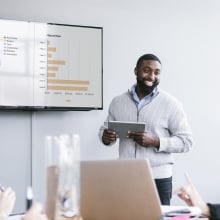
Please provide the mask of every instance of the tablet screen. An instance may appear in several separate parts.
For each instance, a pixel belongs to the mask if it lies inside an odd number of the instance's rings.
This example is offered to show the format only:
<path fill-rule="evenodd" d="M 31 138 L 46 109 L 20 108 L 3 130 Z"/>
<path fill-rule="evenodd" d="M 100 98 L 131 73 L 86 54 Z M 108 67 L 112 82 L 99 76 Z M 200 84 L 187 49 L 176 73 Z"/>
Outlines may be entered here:
<path fill-rule="evenodd" d="M 108 121 L 108 129 L 110 129 L 114 130 L 117 134 L 119 138 L 126 138 L 128 133 L 128 131 L 144 132 L 145 130 L 145 123 L 139 122 L 132 122 L 116 121 Z"/>

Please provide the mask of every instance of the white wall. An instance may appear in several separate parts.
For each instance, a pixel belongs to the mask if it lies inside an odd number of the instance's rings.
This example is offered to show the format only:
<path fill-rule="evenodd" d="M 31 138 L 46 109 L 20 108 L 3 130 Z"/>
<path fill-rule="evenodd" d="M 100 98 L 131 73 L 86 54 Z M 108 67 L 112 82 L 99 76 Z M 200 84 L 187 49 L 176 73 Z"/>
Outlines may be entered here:
<path fill-rule="evenodd" d="M 137 0 L 133 1 L 117 0 L 61 0 L 22 0 L 18 1 L 8 0 L 0 0 L 0 17 L 7 19 L 12 19 L 36 21 L 64 23 L 79 25 L 103 26 L 104 32 L 104 110 L 87 112 L 34 112 L 31 118 L 32 123 L 33 169 L 33 182 L 37 200 L 43 200 L 43 191 L 44 136 L 48 134 L 73 133 L 79 133 L 81 137 L 81 159 L 104 159 L 117 157 L 117 146 L 110 148 L 106 148 L 100 144 L 97 134 L 100 125 L 105 119 L 109 103 L 114 96 L 128 89 L 135 81 L 133 70 L 137 58 L 144 53 L 154 53 L 161 58 L 163 65 L 161 87 L 174 95 L 182 101 L 192 127 L 195 141 L 194 148 L 190 153 L 175 155 L 176 163 L 174 170 L 174 188 L 186 182 L 182 176 L 186 169 L 206 201 L 220 202 L 218 197 L 219 191 L 220 178 L 218 174 L 220 145 L 218 142 L 220 122 L 220 104 L 219 100 L 220 88 L 218 84 L 220 77 L 219 65 L 220 57 L 220 28 L 219 24 L 220 18 L 220 2 L 216 0 L 186 0 L 182 1 L 168 0 Z M 26 140 L 18 138 L 16 133 L 14 138 L 19 140 L 23 144 L 27 144 Z M 24 133 L 27 127 L 24 119 L 23 129 Z M 13 116 L 20 117 L 19 113 L 12 113 Z M 173 203 L 181 203 L 175 197 Z M 3 117 L 11 117 L 9 114 Z M 15 125 L 11 122 L 11 128 Z M 15 152 L 19 151 L 16 147 Z"/>
<path fill-rule="evenodd" d="M 16 190 L 16 194 L 17 200 L 14 212 L 19 213 L 25 210 L 25 202 L 26 186 L 31 185 L 31 180 L 30 176 L 31 172 L 31 138 L 30 140 L 31 132 L 31 122 L 30 124 L 31 113 L 20 112 L 16 113 L 10 112 L 0 112 L 0 183 L 4 186 L 10 186 Z"/>

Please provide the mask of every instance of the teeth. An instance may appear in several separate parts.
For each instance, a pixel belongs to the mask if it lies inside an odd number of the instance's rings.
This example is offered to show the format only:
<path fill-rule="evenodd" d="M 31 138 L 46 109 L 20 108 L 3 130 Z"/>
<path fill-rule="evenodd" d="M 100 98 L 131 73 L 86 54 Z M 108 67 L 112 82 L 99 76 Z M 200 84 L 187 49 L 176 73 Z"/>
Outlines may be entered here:
<path fill-rule="evenodd" d="M 151 81 L 146 81 L 146 83 L 154 84 L 153 83 L 155 82 Z"/>
<path fill-rule="evenodd" d="M 151 86 L 153 85 L 153 82 L 151 82 L 147 81 L 146 84 L 146 85 Z"/>

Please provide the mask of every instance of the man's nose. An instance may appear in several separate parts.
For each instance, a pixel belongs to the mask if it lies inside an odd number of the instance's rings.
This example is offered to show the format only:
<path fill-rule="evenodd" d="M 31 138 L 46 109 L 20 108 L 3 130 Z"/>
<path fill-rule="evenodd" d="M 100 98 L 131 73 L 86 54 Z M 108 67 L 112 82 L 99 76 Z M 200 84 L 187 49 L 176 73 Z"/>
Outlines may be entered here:
<path fill-rule="evenodd" d="M 149 77 L 153 82 L 155 79 L 155 75 L 154 71 L 150 71 L 149 73 Z"/>

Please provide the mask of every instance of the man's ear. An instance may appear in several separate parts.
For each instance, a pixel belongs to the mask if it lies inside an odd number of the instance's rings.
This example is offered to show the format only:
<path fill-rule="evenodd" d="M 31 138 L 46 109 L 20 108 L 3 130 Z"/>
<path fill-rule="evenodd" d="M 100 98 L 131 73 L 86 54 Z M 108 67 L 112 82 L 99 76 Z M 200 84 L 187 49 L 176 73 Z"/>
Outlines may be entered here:
<path fill-rule="evenodd" d="M 134 71 L 134 72 L 137 77 L 137 72 L 138 72 L 136 67 L 135 66 Z"/>

